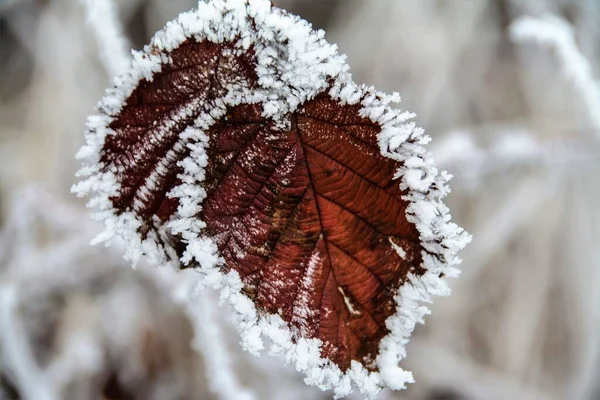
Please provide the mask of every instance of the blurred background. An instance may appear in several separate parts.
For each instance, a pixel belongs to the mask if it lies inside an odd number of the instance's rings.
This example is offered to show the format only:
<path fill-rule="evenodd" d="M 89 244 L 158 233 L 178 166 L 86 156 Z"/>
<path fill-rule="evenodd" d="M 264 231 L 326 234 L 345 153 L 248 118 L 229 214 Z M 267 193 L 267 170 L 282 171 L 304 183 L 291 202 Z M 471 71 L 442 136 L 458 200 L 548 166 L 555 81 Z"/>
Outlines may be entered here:
<path fill-rule="evenodd" d="M 425 326 L 418 327 L 409 345 L 404 367 L 413 371 L 417 382 L 401 393 L 382 392 L 380 399 L 435 400 L 557 399 L 600 400 L 600 145 L 600 0 L 275 0 L 276 4 L 308 19 L 346 54 L 356 80 L 384 91 L 400 91 L 404 108 L 418 113 L 418 122 L 434 138 L 430 148 L 439 165 L 454 175 L 449 203 L 454 219 L 475 237 L 463 254 L 462 277 L 452 282 L 453 296 L 436 300 Z M 124 260 L 118 243 L 108 248 L 87 245 L 100 228 L 91 221 L 83 203 L 69 193 L 78 165 L 73 156 L 83 141 L 84 121 L 114 76 L 128 62 L 125 48 L 141 48 L 164 23 L 194 6 L 195 0 L 0 0 L 0 399 L 188 400 L 203 399 L 326 399 L 332 396 L 303 384 L 300 376 L 271 357 L 254 358 L 242 352 L 224 310 L 217 308 L 214 293 L 205 293 L 190 301 L 192 276 L 140 266 L 133 271 Z M 101 36 L 111 36 L 116 47 L 107 47 Z"/>

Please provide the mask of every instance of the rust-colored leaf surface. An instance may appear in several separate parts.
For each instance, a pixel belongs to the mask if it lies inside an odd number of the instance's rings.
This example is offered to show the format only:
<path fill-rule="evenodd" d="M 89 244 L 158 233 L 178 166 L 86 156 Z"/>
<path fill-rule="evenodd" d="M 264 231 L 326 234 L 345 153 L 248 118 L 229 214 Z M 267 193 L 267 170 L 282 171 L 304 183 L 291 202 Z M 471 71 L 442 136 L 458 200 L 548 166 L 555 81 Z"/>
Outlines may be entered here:
<path fill-rule="evenodd" d="M 108 126 L 116 134 L 107 136 L 101 156 L 103 164 L 117 167 L 122 177 L 119 194 L 111 199 L 117 210 L 134 210 L 147 223 L 141 228 L 144 235 L 155 223 L 151 220 L 155 214 L 163 222 L 171 216 L 177 207 L 177 203 L 166 198 L 166 193 L 177 183 L 176 179 L 181 170 L 176 164 L 189 153 L 180 143 L 180 136 L 206 108 L 208 103 L 224 95 L 226 82 L 246 81 L 251 86 L 256 80 L 251 51 L 240 56 L 224 55 L 232 46 L 218 45 L 208 41 L 198 43 L 190 39 L 171 53 L 172 63 L 165 65 L 160 73 L 154 75 L 152 81 L 143 80 L 127 99 L 120 113 Z M 157 165 L 164 159 L 164 171 L 157 173 Z"/>
<path fill-rule="evenodd" d="M 269 121 L 261 119 L 258 106 L 242 106 L 235 108 L 211 130 L 210 167 L 207 182 L 208 193 L 202 217 L 207 223 L 210 234 L 214 235 L 227 266 L 239 272 L 246 285 L 246 291 L 260 308 L 271 313 L 278 313 L 303 336 L 320 338 L 325 344 L 324 354 L 345 371 L 354 359 L 370 366 L 378 352 L 379 341 L 387 332 L 385 321 L 395 310 L 393 295 L 409 271 L 417 272 L 421 261 L 417 230 L 406 220 L 405 205 L 397 181 L 391 180 L 398 164 L 380 155 L 376 138 L 379 128 L 358 115 L 357 106 L 340 106 L 327 95 L 323 94 L 305 104 L 293 115 L 291 130 L 284 132 L 273 131 Z M 407 253 L 402 259 L 390 243 L 400 245 Z"/>
<path fill-rule="evenodd" d="M 381 155 L 377 140 L 380 127 L 359 114 L 360 105 L 341 105 L 324 92 L 301 106 L 289 116 L 290 130 L 280 130 L 271 120 L 262 116 L 262 105 L 242 104 L 231 108 L 209 129 L 208 162 L 203 185 L 207 193 L 199 218 L 206 222 L 205 233 L 214 237 L 226 270 L 237 270 L 245 285 L 244 291 L 262 312 L 280 314 L 298 336 L 323 340 L 322 356 L 331 360 L 344 372 L 354 359 L 373 370 L 380 339 L 388 333 L 384 321 L 395 312 L 394 294 L 410 272 L 421 274 L 421 249 L 416 228 L 406 218 L 406 202 L 394 176 L 398 163 Z M 107 137 L 102 153 L 102 163 L 120 168 L 122 178 L 120 191 L 110 200 L 119 212 L 134 211 L 143 221 L 139 234 L 145 235 L 165 222 L 177 211 L 177 199 L 169 198 L 166 193 L 179 184 L 180 162 L 189 154 L 189 149 L 180 143 L 180 136 L 213 100 L 221 96 L 225 81 L 238 80 L 250 88 L 256 83 L 251 51 L 241 56 L 224 55 L 225 45 L 189 40 L 171 53 L 172 63 L 148 81 L 143 81 L 132 93 L 109 127 L 117 133 Z M 183 251 L 185 244 L 172 235 L 165 244 Z M 405 250 L 401 257 L 395 246 Z"/>

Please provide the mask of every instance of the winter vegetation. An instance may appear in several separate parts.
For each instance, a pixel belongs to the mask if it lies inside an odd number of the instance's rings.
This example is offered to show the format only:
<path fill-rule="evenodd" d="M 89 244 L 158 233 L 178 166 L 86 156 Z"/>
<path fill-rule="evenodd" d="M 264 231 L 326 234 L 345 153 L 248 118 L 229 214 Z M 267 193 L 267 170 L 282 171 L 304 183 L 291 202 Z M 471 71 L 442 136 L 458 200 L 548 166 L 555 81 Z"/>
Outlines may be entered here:
<path fill-rule="evenodd" d="M 453 172 L 452 193 L 446 201 L 456 221 L 474 235 L 474 242 L 460 255 L 464 260 L 460 278 L 448 281 L 454 295 L 436 300 L 424 325 L 417 327 L 405 349 L 397 350 L 403 371 L 412 371 L 415 382 L 404 392 L 380 391 L 377 398 L 438 399 L 599 399 L 597 376 L 600 364 L 599 235 L 599 162 L 600 104 L 597 80 L 600 9 L 593 0 L 502 0 L 483 2 L 417 0 L 399 1 L 292 0 L 276 2 L 326 30 L 329 43 L 338 43 L 355 82 L 402 93 L 402 108 L 417 112 L 417 122 L 434 139 L 429 147 L 439 167 Z M 79 165 L 73 156 L 84 141 L 85 120 L 114 76 L 126 72 L 132 60 L 127 48 L 141 48 L 165 22 L 196 6 L 195 0 L 161 1 L 60 0 L 48 2 L 17 0 L 0 3 L 0 228 L 0 398 L 34 399 L 196 399 L 331 398 L 332 394 L 304 384 L 300 366 L 299 349 L 273 351 L 280 358 L 255 357 L 241 350 L 262 347 L 254 329 L 239 336 L 232 321 L 241 317 L 218 304 L 235 299 L 206 287 L 235 287 L 235 277 L 209 278 L 198 291 L 199 273 L 152 267 L 163 253 L 138 258 L 143 242 L 134 247 L 117 232 L 110 246 L 88 246 L 90 239 L 107 230 L 89 219 L 85 204 L 68 193 Z M 348 82 L 343 64 L 330 52 L 334 67 L 328 71 L 342 84 L 334 96 L 351 104 L 361 89 Z M 409 171 L 404 171 L 403 186 L 417 190 L 428 175 L 427 162 L 403 158 Z M 326 76 L 306 65 L 300 72 L 314 75 L 309 81 L 319 88 Z M 375 386 L 358 388 L 351 397 L 373 396 L 380 388 L 375 376 Z M 404 386 L 399 375 L 382 376 L 386 386 Z M 382 118 L 376 104 L 363 104 L 370 119 Z M 270 104 L 259 97 L 277 120 L 282 113 L 281 103 Z M 137 57 L 140 74 L 149 73 L 155 65 Z M 190 250 L 189 258 L 211 256 L 200 246 Z M 347 395 L 341 385 L 321 381 L 321 386 Z M 265 330 L 276 343 L 278 321 Z M 193 190 L 177 194 L 193 205 Z M 420 223 L 433 219 L 424 211 L 416 211 Z M 161 39 L 160 46 L 173 46 L 169 34 Z M 89 135 L 84 156 L 93 157 Z M 385 147 L 395 146 L 392 130 Z M 109 226 L 126 228 L 127 220 Z M 316 38 L 317 47 L 330 51 Z"/>

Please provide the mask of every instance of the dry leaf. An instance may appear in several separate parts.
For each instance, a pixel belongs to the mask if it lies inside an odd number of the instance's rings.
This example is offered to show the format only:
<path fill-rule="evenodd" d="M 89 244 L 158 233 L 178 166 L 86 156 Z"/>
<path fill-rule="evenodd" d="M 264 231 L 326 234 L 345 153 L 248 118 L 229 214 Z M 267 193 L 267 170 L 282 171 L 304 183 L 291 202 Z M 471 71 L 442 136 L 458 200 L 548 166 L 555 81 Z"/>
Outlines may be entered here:
<path fill-rule="evenodd" d="M 81 194 L 89 194 L 108 230 L 100 240 L 118 235 L 130 242 L 129 257 L 149 256 L 156 264 L 177 263 L 200 270 L 203 284 L 222 288 L 222 297 L 234 307 L 244 347 L 253 352 L 263 349 L 263 336 L 273 341 L 271 352 L 282 353 L 307 375 L 307 382 L 346 396 L 354 386 L 371 398 L 383 387 L 400 388 L 413 377 L 399 367 L 407 338 L 428 309 L 417 304 L 435 294 L 448 294 L 443 277 L 455 274 L 456 253 L 469 239 L 467 234 L 449 221 L 447 209 L 439 200 L 447 193 L 445 173 L 440 175 L 422 147 L 429 139 L 408 120 L 413 116 L 390 108 L 389 103 L 400 99 L 352 83 L 344 58 L 304 21 L 274 7 L 266 0 L 211 0 L 167 25 L 142 52 L 136 54 L 131 71 L 120 78 L 88 122 L 87 146 L 79 153 L 85 164 L 81 174 L 89 177 L 75 188 Z"/>

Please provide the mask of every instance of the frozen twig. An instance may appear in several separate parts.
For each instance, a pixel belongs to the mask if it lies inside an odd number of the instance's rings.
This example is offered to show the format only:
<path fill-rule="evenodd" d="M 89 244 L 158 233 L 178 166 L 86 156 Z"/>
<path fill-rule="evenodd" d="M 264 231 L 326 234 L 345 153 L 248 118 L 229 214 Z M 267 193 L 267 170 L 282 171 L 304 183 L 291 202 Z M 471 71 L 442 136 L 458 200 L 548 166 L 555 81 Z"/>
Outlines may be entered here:
<path fill-rule="evenodd" d="M 163 291 L 169 292 L 174 301 L 184 308 L 188 318 L 192 325 L 194 333 L 192 347 L 204 360 L 206 367 L 206 377 L 210 391 L 221 400 L 254 400 L 256 397 L 254 393 L 239 382 L 235 369 L 235 364 L 226 339 L 228 325 L 225 317 L 218 315 L 224 311 L 219 309 L 216 296 L 209 290 L 194 294 L 198 279 L 198 274 L 191 270 L 178 271 L 170 268 L 150 268 L 150 276 Z"/>
<path fill-rule="evenodd" d="M 26 400 L 51 400 L 56 399 L 52 390 L 51 385 L 47 384 L 45 377 L 34 362 L 34 358 L 26 341 L 27 335 L 24 330 L 19 319 L 15 316 L 19 302 L 16 287 L 7 285 L 4 285 L 0 287 L 0 325 L 2 328 L 0 331 L 0 348 L 3 349 L 0 355 L 4 364 L 8 365 L 20 387 Z"/>
<path fill-rule="evenodd" d="M 600 161 L 600 145 L 596 139 L 583 136 L 575 136 L 573 132 L 561 132 L 560 136 L 551 140 L 541 140 L 538 135 L 522 127 L 505 125 L 494 127 L 479 127 L 451 132 L 441 137 L 434 146 L 433 151 L 440 166 L 452 170 L 458 184 L 466 182 L 476 188 L 482 179 L 486 179 L 495 174 L 502 174 L 511 169 L 534 167 L 544 171 L 567 165 L 592 165 Z M 492 141 L 485 147 L 479 145 L 476 140 L 490 132 L 494 132 Z"/>
<path fill-rule="evenodd" d="M 151 306 L 147 305 L 156 287 L 147 281 L 153 270 L 143 277 L 138 274 L 132 279 L 118 252 L 90 246 L 89 241 L 98 226 L 81 217 L 84 210 L 66 203 L 35 186 L 18 192 L 8 208 L 7 224 L 0 231 L 7 251 L 0 260 L 0 366 L 2 374 L 6 374 L 25 400 L 52 400 L 62 398 L 89 398 L 87 390 L 102 391 L 106 372 L 112 371 L 124 379 L 127 390 L 133 390 L 131 382 L 137 379 L 148 379 L 149 372 L 169 374 L 170 381 L 155 376 L 147 382 L 146 392 L 160 391 L 162 398 L 180 398 L 183 393 L 204 396 L 195 380 L 184 381 L 185 374 L 194 374 L 197 355 L 191 351 L 191 332 L 177 324 L 185 320 L 183 303 L 174 307 L 172 302 L 157 301 Z M 167 353 L 170 362 L 185 363 L 186 367 L 167 371 L 161 370 L 160 357 Z M 52 340 L 51 352 L 35 338 L 39 331 Z M 176 324 L 166 329 L 156 323 L 161 315 Z M 174 285 L 167 282 L 160 293 L 169 294 Z M 51 301 L 58 296 L 66 302 L 56 305 Z M 127 360 L 127 364 L 120 365 L 120 356 Z M 124 357 L 123 351 L 131 351 Z"/>
<path fill-rule="evenodd" d="M 211 297 L 209 291 L 198 295 L 195 301 L 187 305 L 188 313 L 194 324 L 195 337 L 193 344 L 194 348 L 203 355 L 206 364 L 207 378 L 210 390 L 222 400 L 255 400 L 254 394 L 241 386 L 237 379 L 228 345 L 223 337 L 224 333 L 220 327 L 220 322 L 216 312 L 218 312 L 217 301 Z"/>
<path fill-rule="evenodd" d="M 530 67 L 525 69 L 535 77 L 524 82 L 530 86 L 530 96 L 534 97 L 533 102 L 537 105 L 549 101 L 544 96 L 557 97 L 550 99 L 555 102 L 551 107 L 565 108 L 569 111 L 571 118 L 581 117 L 584 122 L 578 122 L 578 128 L 600 132 L 600 91 L 590 64 L 577 46 L 572 26 L 565 21 L 555 16 L 548 16 L 541 18 L 521 17 L 510 25 L 510 36 L 513 42 L 517 44 L 521 52 L 522 58 L 528 62 Z M 568 90 L 548 90 L 548 79 L 551 79 L 553 87 L 558 88 L 562 87 Z M 561 122 L 561 115 L 553 115 L 555 124 Z"/>
<path fill-rule="evenodd" d="M 129 65 L 131 58 L 128 53 L 129 45 L 123 34 L 121 25 L 114 5 L 112 0 L 81 0 L 86 7 L 88 22 L 96 39 L 101 59 L 110 75 L 114 76 L 119 75 L 125 71 Z"/>

